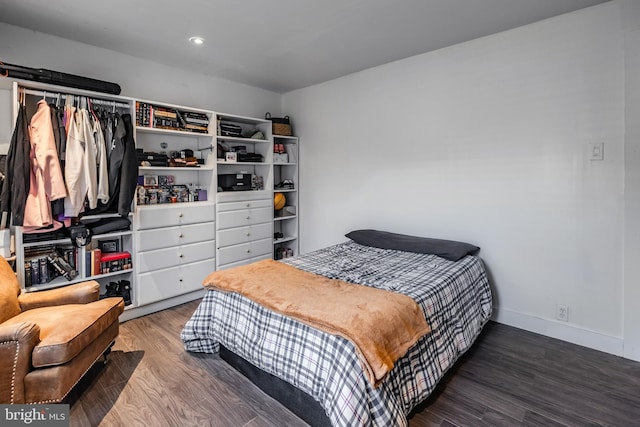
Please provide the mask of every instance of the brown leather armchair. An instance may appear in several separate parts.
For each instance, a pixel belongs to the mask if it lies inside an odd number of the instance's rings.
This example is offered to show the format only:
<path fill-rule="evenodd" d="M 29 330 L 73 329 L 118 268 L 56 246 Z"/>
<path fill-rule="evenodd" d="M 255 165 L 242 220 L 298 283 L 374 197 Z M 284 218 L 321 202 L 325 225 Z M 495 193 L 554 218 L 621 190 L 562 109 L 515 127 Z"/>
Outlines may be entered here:
<path fill-rule="evenodd" d="M 61 402 L 87 371 L 102 355 L 106 356 L 119 332 L 119 315 L 124 311 L 124 303 L 121 297 L 99 299 L 99 284 L 93 280 L 47 291 L 22 293 L 14 272 L 3 257 L 0 261 L 0 403 L 20 404 L 25 403 L 54 403 Z"/>

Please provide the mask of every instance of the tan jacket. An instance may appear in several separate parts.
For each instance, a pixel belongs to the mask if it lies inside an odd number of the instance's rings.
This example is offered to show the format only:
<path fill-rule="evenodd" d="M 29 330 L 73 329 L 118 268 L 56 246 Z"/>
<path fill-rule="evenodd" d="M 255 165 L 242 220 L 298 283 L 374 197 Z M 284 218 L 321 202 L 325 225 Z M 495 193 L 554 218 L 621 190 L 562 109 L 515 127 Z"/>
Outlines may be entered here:
<path fill-rule="evenodd" d="M 67 194 L 59 159 L 57 153 L 51 120 L 50 109 L 45 100 L 41 100 L 29 126 L 29 131 L 31 148 L 30 153 L 30 187 L 25 207 L 24 226 L 43 227 L 53 224 L 53 219 L 51 213 L 51 201 L 64 198 Z"/>

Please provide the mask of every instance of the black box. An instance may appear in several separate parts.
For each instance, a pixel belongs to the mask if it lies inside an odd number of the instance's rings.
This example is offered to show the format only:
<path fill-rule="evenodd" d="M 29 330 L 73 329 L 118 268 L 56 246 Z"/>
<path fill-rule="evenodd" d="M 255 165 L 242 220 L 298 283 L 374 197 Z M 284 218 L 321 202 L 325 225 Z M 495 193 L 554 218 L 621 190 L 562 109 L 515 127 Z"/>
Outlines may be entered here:
<path fill-rule="evenodd" d="M 234 174 L 218 174 L 218 186 L 222 188 L 222 190 L 227 191 L 244 191 L 252 189 L 251 182 L 251 174 L 239 173 Z"/>

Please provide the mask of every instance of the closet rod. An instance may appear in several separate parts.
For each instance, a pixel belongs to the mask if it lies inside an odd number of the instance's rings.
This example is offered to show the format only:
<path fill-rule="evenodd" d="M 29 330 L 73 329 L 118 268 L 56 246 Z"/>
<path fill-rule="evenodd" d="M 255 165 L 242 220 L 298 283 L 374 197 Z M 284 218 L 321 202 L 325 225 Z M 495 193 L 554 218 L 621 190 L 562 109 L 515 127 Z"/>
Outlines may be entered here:
<path fill-rule="evenodd" d="M 57 98 L 58 96 L 62 99 L 66 99 L 67 96 L 74 96 L 86 98 L 90 99 L 92 103 L 97 104 L 108 106 L 114 106 L 121 108 L 131 108 L 131 105 L 115 101 L 102 99 L 84 95 L 80 95 L 64 94 L 54 91 L 48 92 L 50 91 L 36 90 L 32 89 L 20 88 L 26 95 L 32 95 L 42 97 L 48 97 Z"/>

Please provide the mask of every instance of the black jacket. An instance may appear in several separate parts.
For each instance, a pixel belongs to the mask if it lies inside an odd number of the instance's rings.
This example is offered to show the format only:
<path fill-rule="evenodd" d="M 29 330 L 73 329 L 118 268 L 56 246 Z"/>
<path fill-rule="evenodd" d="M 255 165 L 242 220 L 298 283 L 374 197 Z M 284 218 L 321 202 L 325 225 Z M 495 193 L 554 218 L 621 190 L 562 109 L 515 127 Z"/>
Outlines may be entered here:
<path fill-rule="evenodd" d="M 23 226 L 26 201 L 30 188 L 30 139 L 28 129 L 28 122 L 25 107 L 21 104 L 19 111 L 14 130 L 8 151 L 6 162 L 6 174 L 2 189 L 0 196 L 0 208 L 2 212 L 12 213 L 13 217 L 12 225 Z"/>
<path fill-rule="evenodd" d="M 125 128 L 125 135 L 123 139 L 124 143 L 124 154 L 122 162 L 120 180 L 120 193 L 118 203 L 118 213 L 122 216 L 127 216 L 130 212 L 137 185 L 138 171 L 138 166 L 135 143 L 133 135 L 133 126 L 130 114 L 123 114 L 122 118 Z"/>
<path fill-rule="evenodd" d="M 114 125 L 113 130 L 108 133 L 111 137 L 111 141 L 107 141 L 109 193 L 109 201 L 105 204 L 99 201 L 97 209 L 85 211 L 85 215 L 109 212 L 116 212 L 125 217 L 130 213 L 138 177 L 138 167 L 131 115 L 127 114 L 120 115 L 116 113 L 112 117 L 113 122 L 107 125 Z"/>

